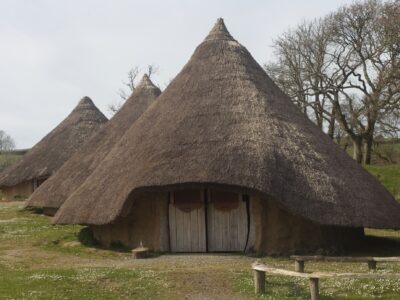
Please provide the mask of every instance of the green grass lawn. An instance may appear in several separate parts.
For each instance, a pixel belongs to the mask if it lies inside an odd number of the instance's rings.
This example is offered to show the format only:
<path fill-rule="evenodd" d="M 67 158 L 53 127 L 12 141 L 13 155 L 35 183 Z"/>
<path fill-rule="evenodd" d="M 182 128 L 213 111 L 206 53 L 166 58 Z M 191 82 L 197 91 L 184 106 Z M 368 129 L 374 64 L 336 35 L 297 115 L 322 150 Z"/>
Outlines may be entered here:
<path fill-rule="evenodd" d="M 0 299 L 152 299 L 159 298 L 164 289 L 165 280 L 164 274 L 147 269 L 132 269 L 121 266 L 115 267 L 111 264 L 95 264 L 100 260 L 113 260 L 121 261 L 129 259 L 129 253 L 124 253 L 87 247 L 78 242 L 78 237 L 86 227 L 79 226 L 64 226 L 52 225 L 48 217 L 23 210 L 21 203 L 11 204 L 0 204 Z"/>
<path fill-rule="evenodd" d="M 396 164 L 394 165 L 373 165 L 365 166 L 366 169 L 372 174 L 385 186 L 388 191 L 392 193 L 397 200 L 400 201 L 400 164 Z"/>
<path fill-rule="evenodd" d="M 64 226 L 52 225 L 49 218 L 22 209 L 22 201 L 12 203 L 0 203 L 0 299 L 187 299 L 184 297 L 203 299 L 309 299 L 308 281 L 303 279 L 274 276 L 267 276 L 267 292 L 261 296 L 254 296 L 252 275 L 250 267 L 255 258 L 240 255 L 162 255 L 146 260 L 132 260 L 129 252 L 120 252 L 96 248 L 91 245 L 90 237 L 86 234 L 86 227 L 68 225 Z M 353 278 L 336 280 L 324 279 L 320 283 L 321 299 L 400 299 L 400 280 L 358 280 Z M 339 263 L 318 263 L 306 264 L 306 271 L 367 272 L 367 264 Z M 269 266 L 293 270 L 293 262 L 286 258 L 260 257 L 261 261 Z M 368 230 L 368 235 L 383 236 L 400 240 L 400 231 L 380 231 Z M 400 264 L 378 264 L 378 272 L 400 272 Z M 77 241 L 83 238 L 88 246 L 83 245 Z"/>
<path fill-rule="evenodd" d="M 163 280 L 160 275 L 153 271 L 149 270 L 138 270 L 107 268 L 48 268 L 37 270 L 13 269 L 4 267 L 0 265 L 0 299 L 74 299 L 78 300 L 82 299 L 152 299 L 161 297 L 163 288 L 160 284 Z"/>

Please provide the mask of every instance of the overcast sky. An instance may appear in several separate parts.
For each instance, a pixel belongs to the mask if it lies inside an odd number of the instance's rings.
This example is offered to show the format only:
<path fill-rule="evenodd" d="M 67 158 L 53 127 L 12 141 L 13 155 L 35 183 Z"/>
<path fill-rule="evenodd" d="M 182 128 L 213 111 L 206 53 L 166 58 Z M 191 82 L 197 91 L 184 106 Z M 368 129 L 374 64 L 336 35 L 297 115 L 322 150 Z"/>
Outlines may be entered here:
<path fill-rule="evenodd" d="M 127 71 L 134 65 L 140 65 L 143 69 L 149 64 L 157 64 L 160 72 L 152 79 L 162 87 L 180 71 L 198 45 L 207 34 L 218 17 L 223 17 L 230 33 L 249 50 L 260 64 L 270 60 L 273 54 L 271 47 L 273 39 L 286 30 L 305 20 L 323 16 L 351 0 L 304 0 L 300 1 L 288 0 L 221 1 L 213 0 L 187 1 L 82 0 L 0 0 L 0 127 L 13 137 L 18 148 L 31 147 L 68 115 L 80 98 L 86 95 L 92 98 L 98 107 L 108 115 L 107 105 L 119 101 L 118 91 L 121 87 Z"/>

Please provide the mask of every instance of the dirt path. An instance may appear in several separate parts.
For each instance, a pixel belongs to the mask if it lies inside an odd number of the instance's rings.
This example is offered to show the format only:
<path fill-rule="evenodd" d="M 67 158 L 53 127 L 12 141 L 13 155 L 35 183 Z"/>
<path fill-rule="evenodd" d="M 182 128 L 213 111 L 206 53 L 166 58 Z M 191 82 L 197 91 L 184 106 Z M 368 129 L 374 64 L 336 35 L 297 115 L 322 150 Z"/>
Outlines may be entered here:
<path fill-rule="evenodd" d="M 234 291 L 233 281 L 235 272 L 242 272 L 249 268 L 254 259 L 248 257 L 237 255 L 213 255 L 207 254 L 203 255 L 199 254 L 197 255 L 165 255 L 155 258 L 147 260 L 139 260 L 131 262 L 133 267 L 143 267 L 155 269 L 168 269 L 167 274 L 168 281 L 174 290 L 178 291 L 182 299 L 255 299 Z"/>

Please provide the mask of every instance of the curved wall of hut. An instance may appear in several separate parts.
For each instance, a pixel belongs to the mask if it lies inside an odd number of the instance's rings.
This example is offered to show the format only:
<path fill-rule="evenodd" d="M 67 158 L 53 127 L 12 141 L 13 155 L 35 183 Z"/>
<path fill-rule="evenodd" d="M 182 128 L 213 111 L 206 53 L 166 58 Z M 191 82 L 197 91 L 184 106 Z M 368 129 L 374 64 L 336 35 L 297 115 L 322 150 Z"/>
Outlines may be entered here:
<path fill-rule="evenodd" d="M 49 176 L 41 176 L 41 177 L 30 180 L 24 181 L 15 185 L 11 186 L 4 186 L 0 188 L 1 192 L 1 199 L 4 201 L 9 201 L 24 200 L 30 197 L 30 196 L 43 182 L 47 180 Z M 50 215 L 54 215 L 54 212 L 53 214 Z"/>
<path fill-rule="evenodd" d="M 201 195 L 205 198 L 204 206 L 197 207 L 191 203 L 192 208 L 177 205 L 174 201 L 173 192 L 145 192 L 131 197 L 127 202 L 129 207 L 125 207 L 125 214 L 121 216 L 112 224 L 91 226 L 96 240 L 105 247 L 112 247 L 117 245 L 132 249 L 142 245 L 156 252 L 240 252 L 274 255 L 305 254 L 310 253 L 341 253 L 358 245 L 362 240 L 364 233 L 362 228 L 339 227 L 320 225 L 309 221 L 301 217 L 293 215 L 277 205 L 275 201 L 259 195 L 239 195 L 240 203 L 229 208 L 229 203 L 222 203 L 218 209 L 214 208 L 210 197 L 211 189 L 201 189 Z"/>
<path fill-rule="evenodd" d="M 25 181 L 16 185 L 8 187 L 2 187 L 1 190 L 1 196 L 3 201 L 10 201 L 23 200 L 27 198 L 33 193 L 34 189 L 34 184 L 33 180 L 28 180 L 30 181 Z"/>

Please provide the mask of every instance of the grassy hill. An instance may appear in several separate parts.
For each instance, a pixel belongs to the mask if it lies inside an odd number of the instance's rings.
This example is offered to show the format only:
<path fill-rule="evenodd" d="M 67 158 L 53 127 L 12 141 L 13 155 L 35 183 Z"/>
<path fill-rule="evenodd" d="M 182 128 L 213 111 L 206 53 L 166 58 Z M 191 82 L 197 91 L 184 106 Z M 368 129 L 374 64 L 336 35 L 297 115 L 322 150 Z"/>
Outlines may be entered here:
<path fill-rule="evenodd" d="M 385 186 L 388 191 L 392 193 L 395 198 L 400 202 L 400 164 L 394 164 L 392 165 L 373 165 L 365 166 L 366 169 L 372 174 Z"/>
<path fill-rule="evenodd" d="M 28 150 L 26 149 L 22 149 L 20 150 L 15 150 L 8 152 L 0 152 L 0 172 L 9 166 L 17 162 Z"/>

